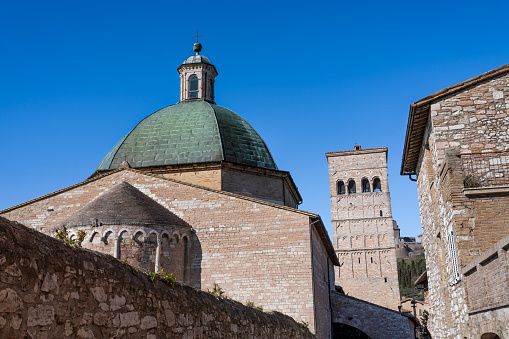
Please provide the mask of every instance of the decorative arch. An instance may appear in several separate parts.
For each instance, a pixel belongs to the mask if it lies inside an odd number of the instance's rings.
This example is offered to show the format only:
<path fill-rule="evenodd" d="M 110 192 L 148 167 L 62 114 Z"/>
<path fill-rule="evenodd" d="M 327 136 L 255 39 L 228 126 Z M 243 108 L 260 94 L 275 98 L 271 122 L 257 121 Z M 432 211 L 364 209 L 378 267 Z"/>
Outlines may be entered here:
<path fill-rule="evenodd" d="M 122 229 L 118 232 L 117 249 L 116 258 L 122 260 L 127 259 L 128 252 L 130 248 L 129 244 L 131 239 L 132 239 L 128 230 L 126 229 Z"/>
<path fill-rule="evenodd" d="M 107 228 L 107 229 L 103 231 L 103 236 L 102 234 L 101 241 L 106 245 L 108 245 L 111 240 L 115 240 L 114 239 L 112 235 L 114 232 L 112 228 Z"/>
<path fill-rule="evenodd" d="M 146 231 L 144 229 L 140 228 L 137 229 L 132 232 L 133 234 L 133 239 L 138 236 L 139 236 L 140 232 L 143 236 L 144 237 L 146 237 Z"/>
<path fill-rule="evenodd" d="M 128 237 L 131 238 L 132 238 L 132 236 L 130 230 L 127 228 L 122 228 L 118 231 L 117 236 L 119 237 L 122 233 L 127 232 Z"/>
<path fill-rule="evenodd" d="M 102 237 L 101 236 L 99 231 L 94 231 L 90 237 L 89 240 L 89 242 L 93 244 L 97 244 L 100 243 Z"/>

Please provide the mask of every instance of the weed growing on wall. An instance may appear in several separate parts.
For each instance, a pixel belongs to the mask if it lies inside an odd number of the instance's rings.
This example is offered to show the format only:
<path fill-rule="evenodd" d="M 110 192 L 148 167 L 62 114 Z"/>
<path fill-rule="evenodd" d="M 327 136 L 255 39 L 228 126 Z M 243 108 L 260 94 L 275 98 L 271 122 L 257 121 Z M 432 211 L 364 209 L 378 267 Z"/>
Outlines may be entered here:
<path fill-rule="evenodd" d="M 55 238 L 56 238 L 68 244 L 75 245 L 79 247 L 82 247 L 82 243 L 84 240 L 86 236 L 86 232 L 82 229 L 78 231 L 76 238 L 74 238 L 68 234 L 70 233 L 64 225 L 62 228 L 58 230 L 55 234 Z"/>
<path fill-rule="evenodd" d="M 207 292 L 213 295 L 216 299 L 219 298 L 225 298 L 226 296 L 224 290 L 216 283 L 215 282 L 212 290 L 208 290 Z"/>
<path fill-rule="evenodd" d="M 155 282 L 157 279 L 157 273 L 153 272 L 150 272 L 149 274 L 149 278 L 148 278 L 150 282 Z"/>
<path fill-rule="evenodd" d="M 307 328 L 309 327 L 309 323 L 304 321 L 302 321 L 298 323 L 301 327 Z"/>

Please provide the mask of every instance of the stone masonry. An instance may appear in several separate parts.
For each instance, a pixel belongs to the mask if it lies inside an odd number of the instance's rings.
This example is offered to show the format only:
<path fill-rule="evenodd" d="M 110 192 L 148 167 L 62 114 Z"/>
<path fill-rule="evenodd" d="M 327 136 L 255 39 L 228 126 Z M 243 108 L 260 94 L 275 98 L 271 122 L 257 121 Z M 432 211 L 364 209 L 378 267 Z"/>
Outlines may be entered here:
<path fill-rule="evenodd" d="M 396 310 L 399 304 L 399 291 L 392 215 L 387 170 L 387 148 L 360 149 L 360 145 L 357 150 L 326 153 L 329 166 L 329 179 L 330 183 L 333 241 L 341 266 L 337 273 L 336 281 L 348 295 Z M 355 193 L 351 190 L 355 185 Z"/>
<path fill-rule="evenodd" d="M 417 320 L 412 316 L 388 309 L 353 297 L 338 293 L 333 292 L 331 297 L 334 311 L 333 314 L 333 324 L 340 324 L 343 331 L 350 326 L 356 329 L 359 329 L 372 339 L 392 339 L 415 338 L 414 332 L 415 328 L 418 324 Z"/>
<path fill-rule="evenodd" d="M 481 327 L 471 325 L 483 323 L 486 335 L 496 334 L 501 338 L 506 337 L 494 323 L 509 324 L 508 305 L 501 300 L 487 302 L 487 298 L 501 299 L 496 294 L 480 293 L 474 289 L 467 290 L 468 283 L 478 274 L 464 268 L 475 266 L 476 259 L 509 234 L 507 207 L 509 203 L 508 157 L 509 143 L 509 64 L 440 91 L 411 105 L 401 173 L 405 175 L 416 175 L 423 232 L 423 243 L 426 255 L 430 310 L 430 330 L 434 338 L 473 338 L 484 333 L 478 333 Z M 496 274 L 489 275 L 487 270 L 483 274 L 494 288 L 508 289 L 507 283 L 499 280 Z M 480 311 L 476 305 L 487 305 Z M 467 276 L 472 273 L 472 279 Z"/>
<path fill-rule="evenodd" d="M 133 271 L 132 267 L 110 256 L 72 246 L 0 217 L 0 337 L 7 339 L 38 338 L 144 338 L 148 339 L 169 338 L 313 338 L 309 330 L 287 316 L 277 312 L 267 313 L 224 298 L 216 298 L 209 293 L 178 284 L 173 288 L 160 281 L 151 282 L 146 274 Z"/>
<path fill-rule="evenodd" d="M 289 315 L 299 322 L 304 320 L 318 337 L 327 337 L 330 332 L 330 312 L 329 293 L 334 287 L 334 275 L 330 273 L 337 261 L 331 244 L 319 215 L 230 193 L 194 185 L 131 169 L 124 169 L 100 176 L 3 211 L 1 215 L 47 234 L 94 200 L 122 182 L 126 182 L 173 213 L 191 228 L 184 232 L 176 229 L 176 234 L 182 239 L 185 235 L 189 238 L 191 246 L 189 256 L 190 286 L 204 290 L 212 289 L 216 282 L 234 299 L 244 303 L 251 301 L 269 311 L 278 311 Z M 113 243 L 122 243 L 123 231 L 128 241 L 136 240 L 137 227 L 91 225 L 83 228 L 88 231 L 86 247 L 101 250 L 106 234 Z M 165 243 L 163 238 L 165 233 L 155 228 L 153 245 Z M 167 252 L 162 246 L 160 264 L 164 265 L 165 252 L 172 256 L 172 247 Z M 105 252 L 111 255 L 115 250 L 108 247 Z M 178 278 L 184 278 L 184 274 L 176 273 Z M 158 250 L 152 249 L 152 257 Z M 145 229 L 146 237 L 151 234 Z"/>

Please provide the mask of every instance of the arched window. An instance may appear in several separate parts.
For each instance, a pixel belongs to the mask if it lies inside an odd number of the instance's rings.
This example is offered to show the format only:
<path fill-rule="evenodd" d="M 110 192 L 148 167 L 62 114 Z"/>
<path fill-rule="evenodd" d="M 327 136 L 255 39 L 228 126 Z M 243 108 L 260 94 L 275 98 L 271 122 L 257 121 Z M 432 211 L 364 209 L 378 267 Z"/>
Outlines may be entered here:
<path fill-rule="evenodd" d="M 373 183 L 373 192 L 381 192 L 381 183 L 379 178 L 374 178 Z"/>
<path fill-rule="evenodd" d="M 363 180 L 362 178 L 362 191 L 363 193 L 367 193 L 370 192 L 370 185 L 368 179 L 364 178 Z"/>
<path fill-rule="evenodd" d="M 189 92 L 188 97 L 191 98 L 198 98 L 198 77 L 194 74 L 189 77 Z"/>
<path fill-rule="evenodd" d="M 345 185 L 343 181 L 339 181 L 337 184 L 337 191 L 338 195 L 345 194 Z"/>
<path fill-rule="evenodd" d="M 356 193 L 356 184 L 354 180 L 350 180 L 348 183 L 348 194 L 352 194 Z"/>

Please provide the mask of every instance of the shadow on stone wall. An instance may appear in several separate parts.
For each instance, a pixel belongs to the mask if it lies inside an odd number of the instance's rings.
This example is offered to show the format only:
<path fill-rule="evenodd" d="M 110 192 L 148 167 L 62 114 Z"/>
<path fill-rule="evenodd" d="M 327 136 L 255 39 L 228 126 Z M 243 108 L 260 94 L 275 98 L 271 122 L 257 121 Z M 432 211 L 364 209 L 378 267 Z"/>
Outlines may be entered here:
<path fill-rule="evenodd" d="M 314 338 L 308 329 L 301 326 L 291 318 L 278 312 L 265 313 L 228 299 L 216 298 L 210 294 L 178 283 L 174 289 L 160 281 L 151 282 L 145 274 L 136 271 L 130 266 L 111 256 L 71 246 L 19 224 L 0 217 L 0 338 L 63 338 L 68 336 L 82 338 L 110 338 L 121 337 L 154 339 L 163 338 Z"/>

